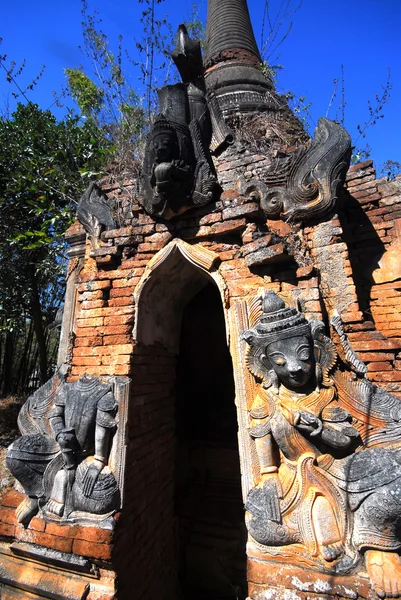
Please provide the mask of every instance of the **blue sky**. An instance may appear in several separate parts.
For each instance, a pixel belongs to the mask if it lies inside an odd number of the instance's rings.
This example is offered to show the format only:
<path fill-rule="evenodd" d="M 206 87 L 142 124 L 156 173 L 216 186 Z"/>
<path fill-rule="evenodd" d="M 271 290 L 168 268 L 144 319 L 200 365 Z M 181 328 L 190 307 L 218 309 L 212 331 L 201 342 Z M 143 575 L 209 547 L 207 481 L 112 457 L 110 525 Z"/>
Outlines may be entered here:
<path fill-rule="evenodd" d="M 311 103 L 312 127 L 320 116 L 336 117 L 336 109 L 341 93 L 341 84 L 329 112 L 327 112 L 334 89 L 333 80 L 341 77 L 341 65 L 344 65 L 345 83 L 345 124 L 359 149 L 369 142 L 372 157 L 378 167 L 388 158 L 401 162 L 401 14 L 401 0 L 303 0 L 302 6 L 293 16 L 293 26 L 289 35 L 272 59 L 285 67 L 278 75 L 277 89 L 281 93 L 291 91 L 297 96 L 304 96 L 306 105 Z M 65 80 L 63 71 L 64 67 L 78 67 L 85 62 L 78 48 L 82 42 L 81 27 L 80 0 L 70 0 L 66 2 L 17 0 L 15 4 L 8 2 L 3 6 L 0 33 L 3 40 L 0 53 L 19 63 L 25 58 L 28 63 L 19 84 L 29 83 L 30 78 L 45 64 L 46 70 L 30 99 L 45 109 L 53 104 L 53 90 L 57 92 Z M 132 0 L 89 0 L 89 7 L 98 11 L 103 21 L 102 27 L 113 43 L 121 33 L 127 46 L 135 54 L 135 40 L 141 38 L 140 17 L 144 5 Z M 357 124 L 363 124 L 369 118 L 368 99 L 375 107 L 375 96 L 381 93 L 387 77 L 390 67 L 392 88 L 390 102 L 383 108 L 384 118 L 367 131 L 367 138 L 357 140 Z M 166 0 L 158 6 L 160 16 L 167 13 L 174 31 L 180 22 L 189 18 L 192 2 L 185 0 Z M 264 2 L 260 0 L 248 0 L 257 41 L 260 41 Z M 0 73 L 0 111 L 11 109 L 15 106 L 11 93 L 14 89 Z M 198 5 L 200 18 L 206 18 L 207 0 L 199 0 Z M 140 92 L 139 77 L 132 66 L 131 83 Z M 282 0 L 271 0 L 272 16 Z"/>

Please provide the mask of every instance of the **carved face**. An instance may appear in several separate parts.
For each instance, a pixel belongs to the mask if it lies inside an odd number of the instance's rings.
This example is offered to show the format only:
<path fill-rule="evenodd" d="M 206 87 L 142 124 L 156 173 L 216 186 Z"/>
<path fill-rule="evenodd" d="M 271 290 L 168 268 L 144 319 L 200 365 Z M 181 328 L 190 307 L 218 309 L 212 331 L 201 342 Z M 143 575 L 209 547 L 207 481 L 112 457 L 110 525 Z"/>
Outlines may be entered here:
<path fill-rule="evenodd" d="M 314 371 L 315 364 L 313 350 L 313 343 L 310 337 L 304 336 L 298 336 L 293 338 L 278 340 L 268 345 L 265 350 L 265 354 L 268 364 L 275 372 L 282 383 L 287 387 L 301 387 L 307 383 Z"/>
<path fill-rule="evenodd" d="M 176 146 L 175 141 L 172 135 L 167 132 L 158 134 L 154 139 L 153 142 L 155 157 L 156 163 L 167 162 L 174 157 L 175 147 Z"/>

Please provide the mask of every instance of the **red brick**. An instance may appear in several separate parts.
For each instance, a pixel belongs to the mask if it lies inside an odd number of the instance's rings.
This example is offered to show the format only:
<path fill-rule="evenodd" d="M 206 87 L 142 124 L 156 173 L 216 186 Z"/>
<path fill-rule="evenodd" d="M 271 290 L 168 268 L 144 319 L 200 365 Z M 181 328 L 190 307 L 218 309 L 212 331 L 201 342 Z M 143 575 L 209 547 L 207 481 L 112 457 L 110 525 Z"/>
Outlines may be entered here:
<path fill-rule="evenodd" d="M 0 509 L 0 521 L 14 526 L 18 524 L 16 517 L 16 513 L 15 508 L 7 507 L 2 506 Z"/>
<path fill-rule="evenodd" d="M 131 344 L 107 345 L 100 347 L 94 349 L 94 355 L 96 356 L 113 355 L 111 354 L 120 355 L 130 355 L 133 353 L 135 346 L 132 342 Z"/>
<path fill-rule="evenodd" d="M 394 353 L 382 352 L 366 352 L 358 351 L 358 355 L 361 360 L 365 362 L 370 362 L 368 361 L 376 362 L 387 361 L 391 361 L 393 360 L 395 355 Z"/>
<path fill-rule="evenodd" d="M 111 326 L 106 326 L 103 328 L 103 332 L 105 336 L 112 336 L 128 334 L 130 335 L 132 332 L 132 325 L 109 325 Z"/>
<path fill-rule="evenodd" d="M 87 310 L 101 308 L 107 305 L 105 300 L 89 300 L 87 301 L 83 301 L 81 304 L 81 309 L 86 311 Z"/>
<path fill-rule="evenodd" d="M 257 216 L 260 212 L 260 208 L 259 204 L 255 203 L 248 203 L 250 204 L 245 204 L 237 206 L 231 206 L 227 208 L 222 211 L 222 216 L 223 220 L 234 219 L 232 218 L 240 217 L 245 215 L 248 217 L 253 217 Z"/>
<path fill-rule="evenodd" d="M 62 538 L 74 538 L 76 534 L 77 530 L 77 526 L 69 525 L 68 524 L 62 525 L 52 522 L 48 522 L 46 526 L 45 530 L 47 534 L 58 536 Z"/>
<path fill-rule="evenodd" d="M 1 522 L 0 523 L 0 536 L 11 537 L 15 538 L 15 526 Z"/>
<path fill-rule="evenodd" d="M 23 541 L 36 544 L 64 552 L 71 552 L 72 544 L 72 539 L 63 537 L 56 536 L 34 531 L 20 527 L 17 527 L 15 531 L 15 536 L 17 540 Z"/>
<path fill-rule="evenodd" d="M 389 372 L 371 373 L 367 373 L 367 376 L 370 380 L 380 382 L 394 382 L 401 381 L 401 371 L 396 370 L 394 371 Z"/>
<path fill-rule="evenodd" d="M 100 357 L 87 357 L 89 356 L 80 357 L 74 356 L 72 360 L 72 365 L 77 366 L 99 366 L 102 364 L 101 359 Z"/>
<path fill-rule="evenodd" d="M 76 539 L 73 543 L 72 548 L 72 552 L 78 555 L 97 559 L 102 560 L 110 560 L 112 556 L 112 547 L 107 544 L 99 544 L 82 540 Z"/>
<path fill-rule="evenodd" d="M 140 278 L 138 277 L 125 277 L 125 278 L 114 280 L 112 285 L 113 289 L 120 288 L 124 288 L 131 287 L 137 284 Z"/>
<path fill-rule="evenodd" d="M 75 533 L 76 540 L 78 539 L 90 542 L 94 542 L 99 544 L 106 543 L 110 543 L 113 538 L 113 531 L 109 530 L 91 527 L 80 526 L 76 526 Z"/>
<path fill-rule="evenodd" d="M 17 508 L 19 504 L 23 501 L 26 496 L 22 493 L 21 493 L 16 490 L 12 489 L 13 490 L 6 491 L 3 495 L 1 499 L 1 505 L 4 506 L 8 507 Z"/>
<path fill-rule="evenodd" d="M 378 331 L 364 331 L 362 332 L 352 332 L 348 333 L 348 337 L 350 341 L 355 341 L 370 340 L 368 341 L 377 340 L 381 340 L 385 339 L 382 333 Z"/>
<path fill-rule="evenodd" d="M 98 291 L 90 292 L 83 292 L 79 294 L 78 299 L 80 302 L 87 301 L 94 301 L 103 299 L 104 295 L 104 291 L 102 290 L 96 290 Z"/>
<path fill-rule="evenodd" d="M 112 316 L 104 318 L 104 325 L 107 326 L 120 325 L 131 324 L 133 323 L 135 319 L 135 315 L 133 314 L 126 314 L 124 315 Z"/>
<path fill-rule="evenodd" d="M 98 335 L 93 335 L 89 337 L 78 337 L 76 338 L 74 343 L 75 347 L 94 347 L 102 345 L 102 336 Z"/>
<path fill-rule="evenodd" d="M 101 357 L 101 364 L 104 365 L 121 365 L 130 364 L 131 360 L 131 356 L 129 355 L 117 355 L 113 354 L 115 355 L 105 355 Z"/>
<path fill-rule="evenodd" d="M 108 335 L 103 338 L 103 344 L 106 345 L 114 345 L 127 344 L 131 342 L 132 342 L 132 336 L 131 334 L 127 334 L 125 335 Z"/>
<path fill-rule="evenodd" d="M 37 516 L 36 516 L 30 521 L 29 525 L 29 529 L 36 531 L 43 532 L 45 531 L 46 524 L 44 520 L 44 519 L 41 518 Z"/>
<path fill-rule="evenodd" d="M 133 295 L 135 288 L 136 287 L 129 287 L 123 288 L 119 288 L 111 289 L 110 292 L 110 298 L 124 297 L 128 297 Z"/>
<path fill-rule="evenodd" d="M 352 346 L 356 351 L 361 350 L 386 350 L 397 349 L 401 348 L 401 343 L 394 340 L 389 340 L 385 339 L 383 340 L 361 341 L 353 342 Z"/>
<path fill-rule="evenodd" d="M 217 223 L 211 226 L 211 231 L 212 235 L 221 235 L 243 229 L 246 227 L 246 219 L 232 219 L 234 220 L 229 220 L 221 223 Z"/>
<path fill-rule="evenodd" d="M 104 322 L 104 318 L 102 317 L 98 317 L 94 318 L 91 318 L 77 319 L 77 328 L 95 328 L 100 327 L 102 326 Z M 77 334 L 80 335 L 80 333 L 78 330 Z"/>
<path fill-rule="evenodd" d="M 268 234 L 256 239 L 255 241 L 248 243 L 243 246 L 242 251 L 243 256 L 245 256 L 267 246 L 271 243 L 272 239 L 272 235 Z"/>
<path fill-rule="evenodd" d="M 368 371 L 371 372 L 392 371 L 392 367 L 390 363 L 388 362 L 370 362 L 368 365 Z"/>
<path fill-rule="evenodd" d="M 103 289 L 110 289 L 111 285 L 111 281 L 109 280 L 105 280 L 99 281 L 93 280 L 95 281 L 91 281 L 84 283 L 78 284 L 76 289 L 80 292 L 91 292 Z"/>
<path fill-rule="evenodd" d="M 133 303 L 133 299 L 130 295 L 125 297 L 111 298 L 108 302 L 108 306 L 110 307 L 127 306 L 131 305 Z"/>

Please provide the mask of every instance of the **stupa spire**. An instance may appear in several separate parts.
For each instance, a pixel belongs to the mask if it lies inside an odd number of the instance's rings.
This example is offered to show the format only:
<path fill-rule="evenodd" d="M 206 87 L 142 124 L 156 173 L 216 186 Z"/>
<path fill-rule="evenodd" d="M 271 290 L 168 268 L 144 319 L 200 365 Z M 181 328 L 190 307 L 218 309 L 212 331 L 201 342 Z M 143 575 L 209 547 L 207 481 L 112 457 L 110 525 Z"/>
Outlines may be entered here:
<path fill-rule="evenodd" d="M 248 8 L 246 0 L 209 0 L 206 35 L 206 48 L 204 61 L 206 68 L 218 62 L 224 61 L 228 57 L 236 54 L 244 59 L 256 63 L 260 63 L 261 59 L 255 38 L 251 22 Z"/>
<path fill-rule="evenodd" d="M 208 12 L 206 34 L 206 45 L 204 58 L 205 74 L 205 82 L 209 95 L 216 99 L 224 116 L 242 113 L 260 111 L 272 111 L 276 113 L 284 108 L 287 104 L 276 94 L 271 80 L 264 76 L 259 67 L 262 59 L 254 35 L 246 0 L 208 0 Z"/>

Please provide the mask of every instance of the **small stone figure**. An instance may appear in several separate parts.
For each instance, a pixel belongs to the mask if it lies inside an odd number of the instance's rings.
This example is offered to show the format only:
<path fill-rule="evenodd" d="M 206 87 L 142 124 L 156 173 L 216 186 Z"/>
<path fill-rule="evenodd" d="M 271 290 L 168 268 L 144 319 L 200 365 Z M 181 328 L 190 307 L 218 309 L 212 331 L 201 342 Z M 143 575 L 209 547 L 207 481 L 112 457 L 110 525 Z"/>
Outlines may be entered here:
<path fill-rule="evenodd" d="M 246 522 L 251 536 L 265 547 L 284 547 L 293 544 L 318 567 L 346 573 L 356 566 L 363 555 L 373 587 L 380 597 L 397 596 L 401 593 L 401 565 L 398 553 L 401 543 L 401 401 L 373 385 L 364 378 L 349 378 L 345 364 L 340 364 L 336 348 L 329 338 L 325 336 L 323 324 L 317 321 L 308 322 L 303 314 L 285 304 L 273 291 L 263 292 L 254 301 L 251 308 L 252 327 L 242 335 L 249 345 L 248 366 L 252 374 L 261 381 L 250 411 L 250 435 L 254 442 L 259 465 L 259 477 L 254 488 L 248 493 Z"/>
<path fill-rule="evenodd" d="M 116 417 L 117 405 L 110 384 L 100 382 L 98 378 L 86 376 L 73 383 L 66 383 L 62 375 L 58 372 L 52 379 L 29 398 L 21 410 L 19 417 L 19 427 L 22 434 L 7 450 L 7 467 L 22 485 L 27 495 L 16 511 L 18 522 L 25 524 L 41 509 L 45 517 L 52 518 L 73 519 L 79 512 L 106 516 L 119 507 L 120 493 L 116 480 L 108 464 L 112 436 L 116 429 Z"/>
<path fill-rule="evenodd" d="M 193 206 L 206 204 L 212 200 L 217 188 L 217 179 L 209 150 L 212 134 L 211 122 L 207 104 L 203 76 L 202 58 L 199 42 L 190 39 L 184 26 L 179 28 L 177 45 L 172 55 L 181 73 L 183 83 L 166 86 L 159 91 L 160 112 L 151 129 L 147 142 L 143 166 L 142 184 L 144 196 L 142 201 L 145 209 L 151 215 L 155 214 L 168 218 L 179 214 Z"/>

